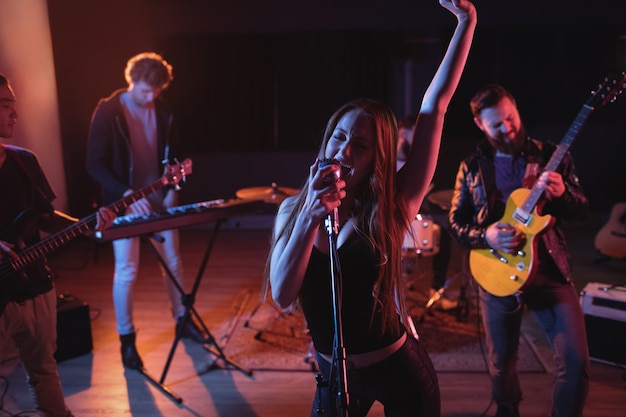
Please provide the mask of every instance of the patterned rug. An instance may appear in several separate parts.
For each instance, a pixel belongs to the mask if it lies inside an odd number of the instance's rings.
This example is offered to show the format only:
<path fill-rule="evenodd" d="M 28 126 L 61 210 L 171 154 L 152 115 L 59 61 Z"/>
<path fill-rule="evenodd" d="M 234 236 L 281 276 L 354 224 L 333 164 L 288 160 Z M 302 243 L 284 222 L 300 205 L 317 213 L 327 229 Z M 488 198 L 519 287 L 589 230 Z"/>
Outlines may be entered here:
<path fill-rule="evenodd" d="M 258 303 L 258 291 L 249 290 L 241 293 L 233 305 L 234 315 L 217 334 L 222 335 L 217 339 L 226 356 L 252 371 L 315 371 L 314 351 L 300 311 L 283 312 L 270 302 Z M 468 300 L 467 314 L 459 315 L 456 310 L 445 312 L 434 309 L 425 310 L 426 296 L 412 292 L 410 301 L 413 307 L 410 312 L 421 342 L 424 344 L 438 372 L 487 372 L 484 356 L 484 332 L 480 323 L 475 301 Z M 541 353 L 533 345 L 533 341 L 524 330 L 520 340 L 518 367 L 519 372 L 547 372 L 545 360 L 541 358 Z"/>
<path fill-rule="evenodd" d="M 254 371 L 315 371 L 317 366 L 314 357 L 314 351 L 301 313 L 297 311 L 288 313 L 282 311 L 271 302 L 259 302 L 258 292 L 248 291 L 241 294 L 233 307 L 237 312 L 221 331 L 222 337 L 218 340 L 226 356 L 247 368 Z"/>
<path fill-rule="evenodd" d="M 424 309 L 428 299 L 425 295 L 412 295 L 414 306 L 411 311 L 417 332 L 432 360 L 436 370 L 440 372 L 487 372 L 486 355 L 486 348 L 484 340 L 484 333 L 476 300 L 471 298 L 466 300 L 467 308 L 460 310 L 441 311 L 436 309 L 437 303 L 428 310 Z M 545 360 L 541 356 L 540 351 L 533 346 L 533 340 L 526 335 L 525 326 L 520 337 L 520 343 L 517 367 L 520 372 L 546 372 Z M 524 317 L 525 322 L 531 317 Z"/>

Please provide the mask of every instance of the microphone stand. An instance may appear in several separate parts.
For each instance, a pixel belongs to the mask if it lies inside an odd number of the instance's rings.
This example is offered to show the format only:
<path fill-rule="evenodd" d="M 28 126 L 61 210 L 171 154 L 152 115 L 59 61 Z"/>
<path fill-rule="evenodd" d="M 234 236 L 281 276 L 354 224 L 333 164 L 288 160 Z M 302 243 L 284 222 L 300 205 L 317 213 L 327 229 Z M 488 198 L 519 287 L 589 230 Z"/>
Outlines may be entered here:
<path fill-rule="evenodd" d="M 330 260 L 331 286 L 333 302 L 333 310 L 335 334 L 334 337 L 334 351 L 332 356 L 331 373 L 334 366 L 337 374 L 337 408 L 339 417 L 348 417 L 349 395 L 347 389 L 347 378 L 346 355 L 344 344 L 341 313 L 342 309 L 341 303 L 342 299 L 341 294 L 342 289 L 341 284 L 341 271 L 337 254 L 337 238 L 339 226 L 337 209 L 335 208 L 328 216 L 325 221 L 325 226 L 329 236 L 329 254 Z M 332 383 L 329 388 L 332 389 Z"/>

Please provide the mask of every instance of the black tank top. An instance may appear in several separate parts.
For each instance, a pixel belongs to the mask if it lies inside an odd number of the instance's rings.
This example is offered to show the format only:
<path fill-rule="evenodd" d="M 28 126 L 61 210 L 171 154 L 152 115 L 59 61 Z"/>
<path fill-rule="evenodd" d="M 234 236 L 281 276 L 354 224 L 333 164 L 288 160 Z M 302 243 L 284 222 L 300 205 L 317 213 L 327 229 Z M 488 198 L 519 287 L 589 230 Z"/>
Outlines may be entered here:
<path fill-rule="evenodd" d="M 388 346 L 402 335 L 387 328 L 384 334 L 380 335 L 381 321 L 380 308 L 375 311 L 373 323 L 371 319 L 373 303 L 372 289 L 378 275 L 378 258 L 360 235 L 354 231 L 337 251 L 341 272 L 343 292 L 342 303 L 343 310 L 342 321 L 344 344 L 347 354 L 355 354 L 369 352 Z M 314 247 L 310 259 L 299 298 L 316 350 L 321 353 L 330 355 L 333 349 L 334 327 L 333 306 L 329 255 L 323 253 Z"/>

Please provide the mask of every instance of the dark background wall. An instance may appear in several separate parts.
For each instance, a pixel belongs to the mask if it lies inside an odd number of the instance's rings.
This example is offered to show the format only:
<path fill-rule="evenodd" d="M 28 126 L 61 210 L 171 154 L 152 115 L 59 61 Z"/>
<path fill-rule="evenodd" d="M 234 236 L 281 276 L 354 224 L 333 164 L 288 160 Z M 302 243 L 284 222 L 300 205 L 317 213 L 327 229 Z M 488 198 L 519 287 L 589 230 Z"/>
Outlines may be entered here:
<path fill-rule="evenodd" d="M 48 2 L 59 97 L 71 213 L 81 215 L 90 212 L 100 193 L 85 173 L 84 162 L 89 119 L 99 99 L 124 86 L 123 69 L 127 58 L 141 51 L 159 51 L 174 67 L 175 80 L 164 94 L 175 107 L 180 124 L 183 150 L 194 159 L 194 171 L 183 194 L 183 202 L 232 197 L 238 188 L 276 183 L 297 188 L 307 173 L 328 115 L 340 104 L 354 97 L 368 96 L 389 102 L 400 116 L 414 112 L 454 29 L 454 18 L 434 0 L 334 1 L 303 2 L 290 0 L 228 1 L 113 0 L 96 2 L 67 0 Z M 437 189 L 451 188 L 458 163 L 481 137 L 473 124 L 467 103 L 475 89 L 488 82 L 501 82 L 517 96 L 522 116 L 532 136 L 559 142 L 592 91 L 608 73 L 626 71 L 626 4 L 621 0 L 522 2 L 475 0 L 480 20 L 467 68 L 448 113 L 440 162 L 435 181 Z M 626 173 L 622 161 L 626 148 L 626 99 L 595 111 L 572 147 L 579 176 L 595 210 L 606 210 L 617 201 L 626 201 Z"/>

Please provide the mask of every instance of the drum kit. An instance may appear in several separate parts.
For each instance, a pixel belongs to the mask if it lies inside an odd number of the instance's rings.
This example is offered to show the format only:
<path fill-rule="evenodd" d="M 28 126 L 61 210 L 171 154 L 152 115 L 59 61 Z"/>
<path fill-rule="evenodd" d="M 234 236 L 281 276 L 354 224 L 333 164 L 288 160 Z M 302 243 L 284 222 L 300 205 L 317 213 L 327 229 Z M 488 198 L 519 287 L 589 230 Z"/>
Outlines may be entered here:
<path fill-rule="evenodd" d="M 406 275 L 408 288 L 413 289 L 414 278 L 408 277 L 416 270 L 423 270 L 418 264 L 423 261 L 428 263 L 430 258 L 440 253 L 440 245 L 443 233 L 448 233 L 440 225 L 435 222 L 433 216 L 419 212 L 411 222 L 403 242 L 401 259 L 403 271 Z M 436 208 L 434 212 L 442 214 L 450 210 L 452 200 L 453 190 L 441 190 L 427 194 L 427 200 L 431 209 Z M 448 280 L 446 285 L 433 293 L 432 288 L 430 296 L 425 305 L 419 321 L 423 321 L 425 316 L 429 314 L 430 310 L 442 297 L 447 288 Z M 458 304 L 455 308 L 457 312 L 457 319 L 460 321 L 464 320 L 467 314 L 467 308 L 465 302 L 465 280 L 461 280 L 461 286 Z M 446 256 L 450 255 L 448 247 L 446 247 Z"/>
<path fill-rule="evenodd" d="M 411 221 L 411 225 L 405 236 L 402 249 L 403 256 L 410 256 L 414 254 L 418 256 L 431 256 L 436 255 L 439 251 L 439 242 L 441 230 L 440 226 L 435 223 L 430 215 L 426 215 L 419 214 Z"/>
<path fill-rule="evenodd" d="M 409 229 L 406 234 L 402 248 L 403 256 L 410 256 L 414 255 L 421 256 L 433 256 L 440 252 L 439 244 L 441 235 L 441 227 L 433 221 L 432 216 L 419 213 L 412 221 Z M 450 208 L 453 190 L 442 190 L 428 194 L 427 198 L 428 202 L 437 206 L 444 211 L 448 211 Z"/>
<path fill-rule="evenodd" d="M 409 228 L 405 235 L 402 247 L 401 261 L 403 274 L 408 278 L 415 271 L 421 269 L 419 265 L 424 257 L 430 257 L 439 253 L 440 247 L 439 245 L 441 233 L 441 227 L 433 221 L 432 216 L 424 214 L 417 214 L 415 218 L 412 220 Z M 414 278 L 410 278 L 409 288 L 413 287 L 412 282 Z"/>

